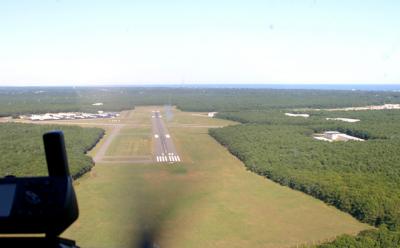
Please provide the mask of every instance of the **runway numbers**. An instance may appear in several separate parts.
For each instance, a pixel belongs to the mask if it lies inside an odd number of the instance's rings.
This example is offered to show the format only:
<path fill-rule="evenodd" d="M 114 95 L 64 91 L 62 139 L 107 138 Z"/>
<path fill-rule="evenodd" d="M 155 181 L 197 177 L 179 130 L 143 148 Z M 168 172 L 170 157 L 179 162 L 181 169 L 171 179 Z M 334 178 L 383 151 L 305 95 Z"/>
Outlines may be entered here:
<path fill-rule="evenodd" d="M 166 162 L 180 162 L 181 160 L 179 156 L 177 155 L 164 155 L 162 156 L 156 156 L 156 158 L 157 162 L 161 162 L 159 163 Z"/>

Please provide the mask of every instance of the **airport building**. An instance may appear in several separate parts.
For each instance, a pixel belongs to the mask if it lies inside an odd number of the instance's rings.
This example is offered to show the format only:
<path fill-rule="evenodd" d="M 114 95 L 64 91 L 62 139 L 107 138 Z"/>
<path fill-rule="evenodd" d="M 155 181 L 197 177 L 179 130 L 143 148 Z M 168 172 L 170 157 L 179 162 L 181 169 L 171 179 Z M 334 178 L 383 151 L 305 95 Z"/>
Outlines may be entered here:
<path fill-rule="evenodd" d="M 55 113 L 37 114 L 33 114 L 29 116 L 25 116 L 25 115 L 20 116 L 21 119 L 28 119 L 34 121 L 55 120 L 67 120 L 82 119 L 86 119 L 107 118 L 114 118 L 118 116 L 119 116 L 119 114 L 115 112 L 108 112 L 98 111 L 98 113 L 94 113 L 72 112 L 65 112 Z"/>
<path fill-rule="evenodd" d="M 350 141 L 348 140 L 357 141 L 364 141 L 364 139 L 362 139 L 352 136 L 336 131 L 327 131 L 322 134 L 316 134 L 314 137 L 315 139 L 320 140 L 332 142 L 335 141 Z"/>

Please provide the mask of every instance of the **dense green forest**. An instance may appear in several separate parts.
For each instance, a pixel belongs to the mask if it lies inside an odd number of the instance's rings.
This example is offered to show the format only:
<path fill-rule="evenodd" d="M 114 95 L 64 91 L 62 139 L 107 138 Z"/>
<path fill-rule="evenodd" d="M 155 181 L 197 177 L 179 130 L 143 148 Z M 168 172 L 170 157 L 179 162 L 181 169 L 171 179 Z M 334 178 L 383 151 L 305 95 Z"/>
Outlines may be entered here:
<path fill-rule="evenodd" d="M 362 136 L 360 133 L 356 134 L 357 131 L 362 132 L 367 136 L 366 138 L 388 138 L 388 139 L 400 137 L 400 110 L 384 110 L 362 111 L 310 111 L 302 112 L 291 111 L 287 109 L 280 110 L 255 110 L 247 111 L 225 112 L 218 113 L 217 117 L 236 121 L 244 124 L 248 123 L 259 124 L 278 125 L 301 126 L 306 126 L 311 127 L 316 131 L 334 129 L 358 136 Z M 362 120 L 360 122 L 350 123 L 334 120 L 326 120 L 326 118 L 349 118 Z M 296 113 L 306 113 L 310 115 L 309 118 L 285 116 L 285 112 Z"/>
<path fill-rule="evenodd" d="M 8 175 L 23 176 L 40 176 L 47 175 L 47 167 L 45 159 L 42 135 L 46 132 L 52 130 L 62 130 L 64 133 L 67 152 L 71 175 L 75 178 L 88 171 L 93 166 L 93 162 L 91 158 L 84 153 L 91 149 L 104 134 L 103 129 L 93 128 L 84 128 L 72 126 L 41 125 L 8 123 L 0 124 L 0 152 L 1 156 L 0 173 L 1 177 Z"/>
<path fill-rule="evenodd" d="M 94 112 L 99 110 L 108 111 L 118 111 L 128 109 L 132 109 L 137 105 L 155 105 L 172 104 L 185 111 L 230 111 L 279 108 L 304 107 L 335 107 L 362 106 L 372 104 L 395 103 L 400 102 L 400 92 L 381 92 L 351 91 L 298 90 L 252 89 L 185 88 L 184 87 L 170 88 L 114 87 L 7 87 L 0 87 L 0 116 L 6 116 L 23 114 L 68 111 L 81 111 Z M 103 106 L 92 106 L 97 102 L 103 102 Z"/>
<path fill-rule="evenodd" d="M 245 124 L 210 130 L 210 134 L 217 140 L 228 148 L 230 152 L 243 161 L 248 169 L 273 180 L 281 184 L 307 193 L 351 214 L 360 220 L 376 226 L 385 225 L 391 230 L 399 230 L 400 222 L 400 110 L 350 111 L 308 111 L 310 118 L 296 117 L 290 117 L 283 115 L 287 110 L 248 111 L 224 112 L 217 115 L 219 117 L 237 121 Z M 378 246 L 374 238 L 382 230 L 363 233 L 356 237 L 343 236 L 331 244 L 320 247 L 398 247 L 399 241 L 399 233 L 389 233 L 385 237 L 393 240 L 392 245 Z M 329 142 L 319 141 L 312 138 L 312 134 L 328 130 L 338 130 L 367 140 L 363 142 L 350 141 L 346 142 Z M 358 123 L 348 123 L 340 121 L 326 120 L 326 118 L 338 118 L 336 117 L 361 119 Z M 376 246 L 363 246 L 365 241 Z"/>
<path fill-rule="evenodd" d="M 335 240 L 333 242 L 316 246 L 318 248 L 396 248 L 400 247 L 400 231 L 390 231 L 384 226 L 376 230 L 369 230 L 361 232 L 358 236 L 355 237 L 347 235 L 343 235 L 339 237 Z"/>

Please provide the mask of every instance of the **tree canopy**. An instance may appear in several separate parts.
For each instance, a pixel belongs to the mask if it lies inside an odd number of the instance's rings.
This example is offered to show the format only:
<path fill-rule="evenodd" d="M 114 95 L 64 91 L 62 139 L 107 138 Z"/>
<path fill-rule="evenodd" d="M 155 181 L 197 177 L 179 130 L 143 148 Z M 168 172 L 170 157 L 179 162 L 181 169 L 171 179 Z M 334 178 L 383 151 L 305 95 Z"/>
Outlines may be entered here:
<path fill-rule="evenodd" d="M 42 125 L 30 124 L 4 123 L 6 124 L 0 124 L 0 151 L 1 155 L 0 172 L 0 176 L 12 175 L 19 176 L 42 176 L 47 175 L 47 168 L 45 158 L 42 136 L 45 132 L 52 130 L 62 130 L 64 133 L 67 152 L 71 175 L 76 178 L 87 171 L 93 166 L 93 162 L 91 158 L 85 154 L 89 150 L 94 146 L 104 133 L 103 129 L 93 128 L 84 128 L 73 126 Z"/>

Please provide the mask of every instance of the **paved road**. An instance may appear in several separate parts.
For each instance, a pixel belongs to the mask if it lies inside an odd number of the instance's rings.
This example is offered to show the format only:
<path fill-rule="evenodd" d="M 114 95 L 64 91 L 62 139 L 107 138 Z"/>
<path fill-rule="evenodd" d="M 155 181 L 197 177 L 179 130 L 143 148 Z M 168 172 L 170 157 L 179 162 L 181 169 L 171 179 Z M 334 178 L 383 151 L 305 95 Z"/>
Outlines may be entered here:
<path fill-rule="evenodd" d="M 102 162 L 103 158 L 104 157 L 106 152 L 114 138 L 118 135 L 123 126 L 124 125 L 118 125 L 113 128 L 111 132 L 106 138 L 106 139 L 102 145 L 96 153 L 96 154 L 93 158 L 94 162 L 97 163 Z"/>
<path fill-rule="evenodd" d="M 155 161 L 163 163 L 167 162 L 171 163 L 180 162 L 181 160 L 177 152 L 167 128 L 163 120 L 163 117 L 159 111 L 155 110 L 152 114 L 152 121 L 153 141 L 155 149 Z"/>

